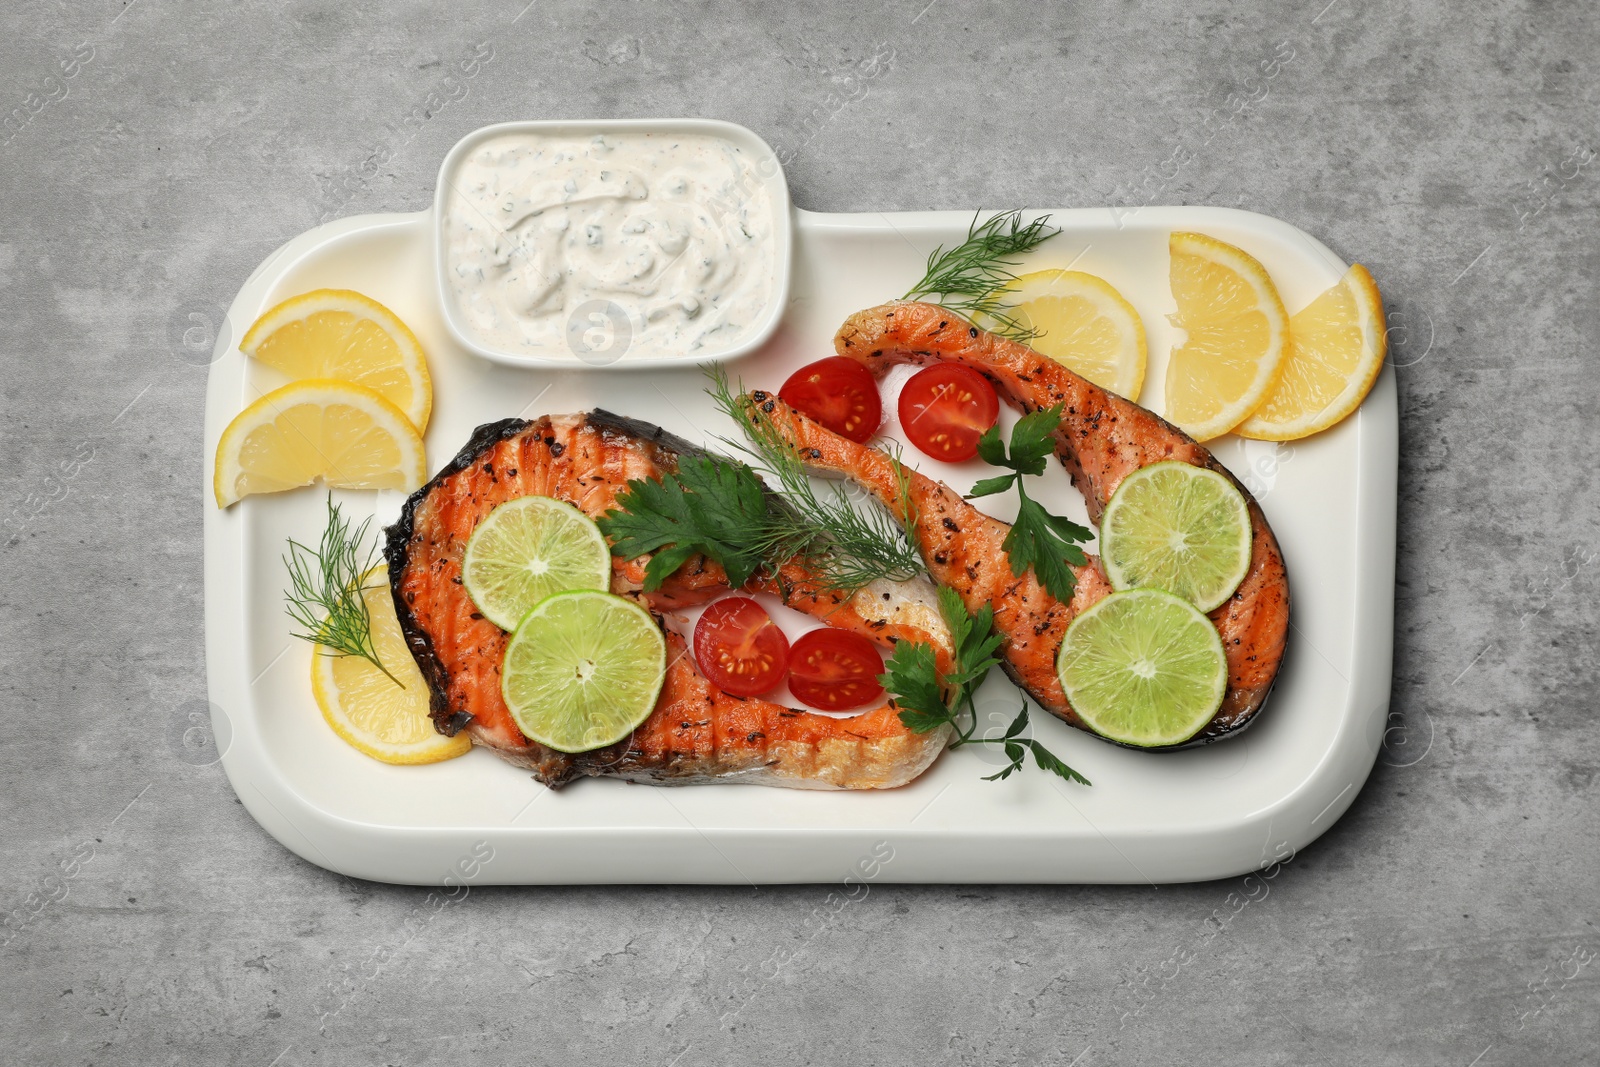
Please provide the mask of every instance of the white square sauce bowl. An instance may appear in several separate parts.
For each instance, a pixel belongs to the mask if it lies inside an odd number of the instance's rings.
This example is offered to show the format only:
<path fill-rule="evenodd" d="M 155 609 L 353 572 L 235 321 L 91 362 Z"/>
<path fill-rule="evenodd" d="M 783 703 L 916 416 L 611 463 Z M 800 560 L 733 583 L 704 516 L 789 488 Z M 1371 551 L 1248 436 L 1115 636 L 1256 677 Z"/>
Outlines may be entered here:
<path fill-rule="evenodd" d="M 460 346 L 490 361 L 515 366 L 596 370 L 670 367 L 736 359 L 766 343 L 780 323 L 790 286 L 792 212 L 783 169 L 770 145 L 745 127 L 715 120 L 649 119 L 600 121 L 520 121 L 487 126 L 466 136 L 446 155 L 440 170 L 432 218 L 435 269 L 444 322 Z"/>

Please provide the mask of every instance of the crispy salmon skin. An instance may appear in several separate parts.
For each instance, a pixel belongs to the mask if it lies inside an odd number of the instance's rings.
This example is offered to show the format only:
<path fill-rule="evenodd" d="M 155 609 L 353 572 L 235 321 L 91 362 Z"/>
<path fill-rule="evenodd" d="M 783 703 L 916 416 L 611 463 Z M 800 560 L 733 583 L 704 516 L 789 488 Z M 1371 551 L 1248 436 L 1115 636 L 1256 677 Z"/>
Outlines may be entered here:
<path fill-rule="evenodd" d="M 818 789 L 882 789 L 908 783 L 930 765 L 948 741 L 948 729 L 917 736 L 902 725 L 892 702 L 843 719 L 724 693 L 701 674 L 681 635 L 666 629 L 668 669 L 654 713 L 628 739 L 608 748 L 574 755 L 548 749 L 523 736 L 501 695 L 500 668 L 509 635 L 481 616 L 461 583 L 461 562 L 468 537 L 497 504 L 531 494 L 565 500 L 594 518 L 612 509 L 630 479 L 658 478 L 694 447 L 652 425 L 598 411 L 586 414 L 507 420 L 479 427 L 457 457 L 405 503 L 400 520 L 388 529 L 385 550 L 394 602 L 411 651 L 429 685 L 431 714 L 441 733 L 468 732 L 471 738 L 554 788 L 583 775 L 665 784 L 730 781 Z M 947 657 L 950 643 L 930 581 L 878 582 L 850 596 L 824 591 L 797 561 L 752 582 L 750 588 L 775 593 L 790 606 L 884 644 L 908 640 L 931 643 Z M 642 592 L 644 561 L 613 559 L 612 592 L 637 599 L 657 614 L 706 601 L 728 589 L 721 567 L 703 559 L 691 560 L 655 593 Z"/>

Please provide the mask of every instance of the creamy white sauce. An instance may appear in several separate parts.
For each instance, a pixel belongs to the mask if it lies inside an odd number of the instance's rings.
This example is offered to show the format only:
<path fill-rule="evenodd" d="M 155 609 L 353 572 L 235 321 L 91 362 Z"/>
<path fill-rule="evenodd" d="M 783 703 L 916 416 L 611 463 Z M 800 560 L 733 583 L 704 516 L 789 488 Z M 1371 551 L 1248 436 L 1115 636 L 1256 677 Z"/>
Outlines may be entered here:
<path fill-rule="evenodd" d="M 466 155 L 448 178 L 444 225 L 447 288 L 461 326 L 483 345 L 521 354 L 568 354 L 591 363 L 611 362 L 623 355 L 716 355 L 737 346 L 765 324 L 777 270 L 772 199 L 749 157 L 735 144 L 713 136 L 639 133 L 578 137 L 512 132 L 488 140 Z"/>

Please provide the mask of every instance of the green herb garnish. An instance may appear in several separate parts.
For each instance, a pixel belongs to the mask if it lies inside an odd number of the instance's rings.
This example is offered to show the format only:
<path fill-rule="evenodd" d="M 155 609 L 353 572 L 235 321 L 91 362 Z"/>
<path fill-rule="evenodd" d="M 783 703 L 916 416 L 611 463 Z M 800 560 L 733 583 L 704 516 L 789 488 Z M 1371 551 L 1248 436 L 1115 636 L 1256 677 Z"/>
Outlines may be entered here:
<path fill-rule="evenodd" d="M 1075 590 L 1075 576 L 1070 567 L 1083 565 L 1088 561 L 1076 542 L 1087 542 L 1094 537 L 1093 531 L 1067 519 L 1050 513 L 1025 493 L 1023 475 L 1043 475 L 1053 448 L 1052 434 L 1061 421 L 1062 404 L 1025 415 L 1012 430 L 1009 456 L 1000 438 L 998 423 L 983 434 L 978 445 L 979 456 L 991 464 L 1010 468 L 1014 473 L 983 479 L 975 485 L 969 499 L 1001 493 L 1015 485 L 1019 498 L 1019 513 L 1003 544 L 1013 574 L 1020 576 L 1030 565 L 1047 592 L 1063 603 L 1070 601 Z"/>
<path fill-rule="evenodd" d="M 965 242 L 947 251 L 941 245 L 929 256 L 923 278 L 906 293 L 904 299 L 929 299 L 979 322 L 992 331 L 1024 345 L 1040 335 L 1038 331 L 1019 322 L 1006 312 L 1011 306 L 998 291 L 1017 277 L 1007 268 L 1015 265 L 1014 257 L 1025 254 L 1060 232 L 1059 228 L 1047 226 L 1049 215 L 1043 215 L 1024 226 L 1021 220 L 1022 208 L 994 215 L 980 224 L 976 213 Z"/>
<path fill-rule="evenodd" d="M 777 524 L 784 536 L 778 539 L 786 553 L 772 562 L 781 565 L 798 552 L 827 588 L 850 594 L 876 580 L 904 581 L 924 572 L 925 566 L 906 530 L 915 523 L 915 505 L 910 496 L 910 481 L 898 459 L 894 460 L 898 481 L 899 505 L 904 527 L 884 509 L 869 504 L 866 509 L 855 508 L 842 488 L 835 487 L 825 495 L 819 494 L 797 449 L 784 436 L 766 412 L 735 395 L 721 366 L 706 368 L 712 386 L 707 390 L 719 407 L 742 428 L 747 444 L 720 437 L 723 443 L 747 456 L 757 469 L 772 475 L 783 498 Z"/>
<path fill-rule="evenodd" d="M 618 507 L 598 520 L 601 530 L 612 543 L 612 553 L 628 560 L 654 552 L 646 567 L 644 589 L 652 592 L 694 555 L 702 554 L 722 565 L 732 586 L 741 587 L 783 541 L 776 507 L 762 482 L 747 465 L 713 456 L 682 456 L 676 474 L 665 473 L 660 480 L 634 479 L 617 499 Z"/>
<path fill-rule="evenodd" d="M 323 647 L 324 654 L 354 656 L 367 660 L 398 686 L 405 687 L 381 662 L 373 645 L 370 616 L 363 594 L 362 578 L 372 566 L 378 551 L 376 543 L 363 556 L 361 548 L 372 520 L 366 519 L 353 531 L 329 493 L 327 502 L 328 518 L 318 550 L 289 539 L 289 553 L 283 558 L 289 572 L 290 588 L 285 592 L 287 613 L 302 629 L 291 635 Z"/>
<path fill-rule="evenodd" d="M 824 498 L 814 487 L 798 452 L 783 436 L 767 414 L 735 395 L 719 366 L 706 369 L 712 383 L 708 391 L 720 408 L 743 428 L 749 444 L 721 438 L 725 444 L 749 457 L 752 464 L 713 455 L 681 457 L 676 474 L 665 474 L 659 481 L 635 479 L 617 499 L 617 508 L 598 520 L 616 555 L 628 560 L 654 552 L 645 572 L 645 589 L 652 592 L 693 556 L 702 554 L 722 565 L 732 586 L 739 587 L 763 566 L 774 575 L 785 564 L 799 557 L 824 589 L 850 594 L 878 579 L 903 581 L 923 572 L 925 566 L 905 531 L 883 509 L 858 510 L 840 489 Z M 901 506 L 903 514 L 914 515 L 908 480 L 901 471 Z M 770 473 L 780 491 L 769 491 L 757 471 Z"/>
<path fill-rule="evenodd" d="M 994 631 L 992 606 L 986 604 L 974 615 L 968 612 L 958 593 L 944 585 L 938 590 L 941 612 L 952 634 L 955 652 L 953 671 L 941 679 L 932 646 L 924 643 L 901 642 L 895 649 L 878 681 L 897 699 L 900 721 L 915 733 L 927 733 L 947 724 L 953 727 L 957 735 L 950 748 L 982 743 L 1002 745 L 1011 764 L 983 780 L 1003 780 L 1021 769 L 1030 750 L 1038 768 L 1087 786 L 1091 783 L 1031 737 L 1021 737 L 1028 725 L 1027 702 L 1001 737 L 974 737 L 977 721 L 973 694 L 992 668 L 1000 663 L 996 654 L 1005 637 Z"/>
<path fill-rule="evenodd" d="M 724 443 L 750 457 L 755 465 L 714 455 L 681 456 L 676 474 L 664 474 L 660 480 L 635 479 L 617 499 L 617 508 L 598 520 L 616 555 L 629 560 L 654 552 L 646 567 L 644 589 L 653 591 L 690 558 L 700 553 L 722 565 L 732 586 L 739 587 L 762 567 L 775 574 L 785 564 L 799 557 L 826 589 L 851 594 L 877 579 L 907 580 L 925 569 L 905 531 L 883 510 L 858 511 L 841 490 L 824 499 L 815 489 L 798 454 L 767 415 L 733 395 L 724 372 L 714 367 L 710 392 L 719 406 L 745 429 L 749 445 L 723 438 Z M 769 491 L 757 469 L 773 475 L 780 492 Z M 909 514 L 908 481 L 902 477 L 902 504 Z"/>

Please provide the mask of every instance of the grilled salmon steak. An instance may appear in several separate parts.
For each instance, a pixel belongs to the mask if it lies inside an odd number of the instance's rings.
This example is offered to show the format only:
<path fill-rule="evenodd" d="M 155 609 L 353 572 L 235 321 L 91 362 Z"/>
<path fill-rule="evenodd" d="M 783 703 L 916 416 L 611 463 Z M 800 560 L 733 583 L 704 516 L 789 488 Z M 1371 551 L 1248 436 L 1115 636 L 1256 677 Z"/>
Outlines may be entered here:
<path fill-rule="evenodd" d="M 386 555 L 395 606 L 410 649 L 430 688 L 431 714 L 437 729 L 451 736 L 464 729 L 474 740 L 554 788 L 580 776 L 605 776 L 662 784 L 729 781 L 815 789 L 883 789 L 907 783 L 930 765 L 949 740 L 948 727 L 918 736 L 903 726 L 892 702 L 850 717 L 834 717 L 724 693 L 701 673 L 682 636 L 665 626 L 668 666 L 655 711 L 627 740 L 579 755 L 557 752 L 531 741 L 520 730 L 501 696 L 500 669 L 509 635 L 481 616 L 461 583 L 461 565 L 467 539 L 497 504 L 538 494 L 564 500 L 594 518 L 612 509 L 630 479 L 648 479 L 676 469 L 679 455 L 699 450 L 652 425 L 597 411 L 586 414 L 507 420 L 479 427 L 456 458 L 406 502 L 400 520 L 387 530 Z M 791 562 L 774 575 L 761 575 L 745 588 L 778 594 L 789 606 L 885 645 L 904 639 L 932 644 L 947 664 L 951 639 L 938 611 L 935 588 L 925 576 L 906 582 L 876 582 L 850 596 L 824 590 L 799 562 Z M 643 592 L 645 560 L 613 559 L 612 592 L 635 598 L 656 614 L 704 602 L 729 589 L 722 567 L 701 557 L 682 566 L 658 592 Z"/>
<path fill-rule="evenodd" d="M 1230 683 L 1219 712 L 1189 744 L 1209 742 L 1248 725 L 1265 702 L 1283 658 L 1289 622 L 1289 591 L 1282 553 L 1257 501 L 1205 448 L 1155 414 L 1097 386 L 1025 346 L 980 329 L 944 307 L 901 301 L 854 314 L 835 335 L 836 352 L 861 362 L 878 379 L 899 362 L 923 365 L 947 359 L 984 374 L 1005 401 L 1025 413 L 1063 403 L 1063 415 L 1055 436 L 1055 452 L 1085 500 L 1091 519 L 1096 522 L 1122 479 L 1139 468 L 1164 460 L 1179 460 L 1216 471 L 1230 479 L 1248 502 L 1252 525 L 1252 558 L 1248 573 L 1232 597 L 1209 616 L 1223 638 Z M 1044 709 L 1083 729 L 1056 676 L 1055 660 L 1070 621 L 1112 590 L 1096 557 L 1076 569 L 1077 587 L 1070 603 L 1062 604 L 1041 587 L 1031 570 L 1014 577 L 1001 547 L 1010 525 L 984 515 L 947 486 L 907 470 L 915 513 L 910 526 L 932 577 L 958 591 L 971 611 L 993 603 L 996 627 L 1006 635 L 1003 667 Z M 857 480 L 904 521 L 894 464 L 881 452 L 839 437 L 763 392 L 749 398 L 765 410 L 813 468 Z"/>

